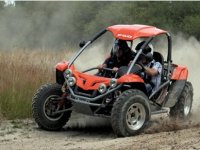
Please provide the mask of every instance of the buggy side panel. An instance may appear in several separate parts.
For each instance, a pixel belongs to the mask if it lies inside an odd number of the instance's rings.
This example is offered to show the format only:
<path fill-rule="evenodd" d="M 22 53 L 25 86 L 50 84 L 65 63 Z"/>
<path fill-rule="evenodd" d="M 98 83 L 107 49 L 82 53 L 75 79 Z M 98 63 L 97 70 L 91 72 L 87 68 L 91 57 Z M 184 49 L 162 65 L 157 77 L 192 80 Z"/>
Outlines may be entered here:
<path fill-rule="evenodd" d="M 170 87 L 169 90 L 168 95 L 166 97 L 164 106 L 167 107 L 173 107 L 177 102 L 181 94 L 183 89 L 184 89 L 186 81 L 187 81 L 188 75 L 188 71 L 187 67 L 178 65 L 173 65 L 174 69 L 172 74 L 171 79 L 173 82 Z"/>
<path fill-rule="evenodd" d="M 188 76 L 188 71 L 187 67 L 183 66 L 176 65 L 173 71 L 172 75 L 171 80 L 187 80 Z"/>
<path fill-rule="evenodd" d="M 178 80 L 174 81 L 171 85 L 169 89 L 168 94 L 166 97 L 164 107 L 171 107 L 175 106 L 175 105 L 177 102 L 185 86 L 186 82 L 186 80 Z"/>

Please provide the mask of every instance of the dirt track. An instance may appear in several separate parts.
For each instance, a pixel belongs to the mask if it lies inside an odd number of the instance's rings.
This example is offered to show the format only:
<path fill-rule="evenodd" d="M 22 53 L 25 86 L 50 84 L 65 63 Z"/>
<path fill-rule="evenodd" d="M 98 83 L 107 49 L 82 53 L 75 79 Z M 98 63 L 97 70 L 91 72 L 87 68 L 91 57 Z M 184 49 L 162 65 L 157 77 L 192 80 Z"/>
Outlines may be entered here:
<path fill-rule="evenodd" d="M 71 122 L 63 130 L 58 132 L 51 132 L 45 131 L 38 129 L 37 125 L 31 120 L 4 121 L 0 124 L 0 150 L 15 149 L 25 149 L 29 150 L 42 149 L 48 150 L 61 149 L 113 149 L 155 149 L 200 149 L 200 128 L 198 123 L 195 124 L 190 122 L 180 125 L 173 123 L 169 120 L 167 116 L 161 116 L 153 117 L 151 122 L 148 128 L 144 132 L 139 135 L 133 137 L 123 138 L 116 138 L 107 120 L 96 119 L 89 117 L 84 116 L 78 117 L 73 117 Z"/>

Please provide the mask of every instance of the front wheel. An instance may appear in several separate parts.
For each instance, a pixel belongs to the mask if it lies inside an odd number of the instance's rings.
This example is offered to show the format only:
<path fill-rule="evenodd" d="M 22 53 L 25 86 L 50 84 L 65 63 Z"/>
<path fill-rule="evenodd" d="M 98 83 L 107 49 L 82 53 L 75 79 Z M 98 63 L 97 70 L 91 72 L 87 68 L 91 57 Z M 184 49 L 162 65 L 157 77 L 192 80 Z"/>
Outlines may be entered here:
<path fill-rule="evenodd" d="M 114 104 L 111 115 L 111 121 L 112 127 L 115 133 L 118 137 L 132 136 L 137 134 L 143 130 L 147 124 L 151 116 L 151 113 L 149 104 L 147 96 L 141 91 L 137 90 L 125 90 Z"/>
<path fill-rule="evenodd" d="M 191 83 L 190 82 L 186 82 L 185 86 L 177 102 L 174 107 L 173 106 L 170 110 L 170 117 L 173 119 L 185 120 L 189 119 L 190 115 L 191 115 L 191 111 L 193 99 L 193 88 Z"/>
<path fill-rule="evenodd" d="M 56 99 L 59 98 L 62 96 L 61 85 L 57 84 L 58 83 L 54 83 L 52 84 L 48 84 L 41 86 L 41 87 L 35 94 L 32 101 L 32 107 L 33 117 L 38 125 L 43 129 L 48 130 L 58 130 L 62 128 L 66 123 L 69 119 L 71 114 L 71 111 L 68 111 L 63 113 L 57 114 L 52 114 L 57 110 L 60 100 Z M 66 103 L 61 107 L 58 109 L 60 110 L 71 107 L 71 104 L 68 104 Z"/>

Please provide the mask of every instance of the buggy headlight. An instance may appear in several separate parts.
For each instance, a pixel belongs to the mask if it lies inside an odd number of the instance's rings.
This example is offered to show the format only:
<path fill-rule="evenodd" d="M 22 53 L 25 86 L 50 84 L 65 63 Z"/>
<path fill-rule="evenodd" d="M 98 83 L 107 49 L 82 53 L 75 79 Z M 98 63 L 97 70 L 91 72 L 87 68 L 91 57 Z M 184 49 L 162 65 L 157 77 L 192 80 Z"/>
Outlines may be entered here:
<path fill-rule="evenodd" d="M 76 79 L 73 77 L 69 77 L 67 80 L 67 84 L 70 86 L 74 86 L 76 83 Z"/>
<path fill-rule="evenodd" d="M 107 89 L 105 84 L 101 83 L 103 84 L 100 84 L 98 90 L 101 94 L 106 92 L 106 88 Z"/>
<path fill-rule="evenodd" d="M 113 88 L 117 86 L 117 80 L 114 78 L 113 77 L 110 81 L 110 87 Z"/>
<path fill-rule="evenodd" d="M 72 70 L 70 69 L 65 70 L 65 74 L 64 72 L 66 78 L 68 78 L 72 76 Z"/>

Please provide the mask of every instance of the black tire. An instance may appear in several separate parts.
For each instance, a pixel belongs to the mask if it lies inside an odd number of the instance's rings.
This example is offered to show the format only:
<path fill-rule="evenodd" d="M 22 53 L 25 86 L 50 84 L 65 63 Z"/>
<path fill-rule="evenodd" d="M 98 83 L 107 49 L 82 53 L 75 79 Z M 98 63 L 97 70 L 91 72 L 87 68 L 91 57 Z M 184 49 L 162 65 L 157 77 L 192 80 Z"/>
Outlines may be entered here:
<path fill-rule="evenodd" d="M 122 93 L 114 104 L 112 109 L 111 116 L 111 122 L 114 132 L 118 137 L 122 137 L 131 136 L 135 135 L 139 133 L 145 128 L 149 121 L 151 116 L 151 112 L 150 107 L 147 96 L 141 91 L 139 90 L 133 89 L 129 89 L 131 90 L 127 90 Z M 132 118 L 138 118 L 134 120 L 137 122 L 136 123 L 136 125 L 131 125 L 130 119 L 134 119 Z M 138 123 L 137 121 L 138 119 Z"/>
<path fill-rule="evenodd" d="M 40 128 L 47 130 L 52 131 L 60 130 L 66 123 L 69 119 L 71 115 L 71 111 L 68 111 L 61 114 L 53 115 L 49 115 L 48 112 L 46 112 L 48 108 L 48 104 L 50 103 L 50 106 L 53 107 L 52 104 L 53 104 L 51 100 L 50 102 L 50 98 L 56 98 L 61 96 L 62 94 L 61 87 L 62 86 L 56 83 L 51 83 L 53 84 L 48 84 L 41 86 L 41 88 L 37 90 L 37 91 L 34 96 L 32 102 L 32 109 L 33 117 Z M 70 106 L 66 106 L 65 104 L 65 108 L 72 107 Z"/>
<path fill-rule="evenodd" d="M 174 107 L 170 108 L 170 115 L 171 119 L 177 119 L 181 120 L 185 121 L 183 120 L 187 120 L 189 119 L 191 115 L 191 111 L 193 99 L 193 88 L 191 83 L 190 82 L 186 82 L 185 86 L 177 102 Z"/>

